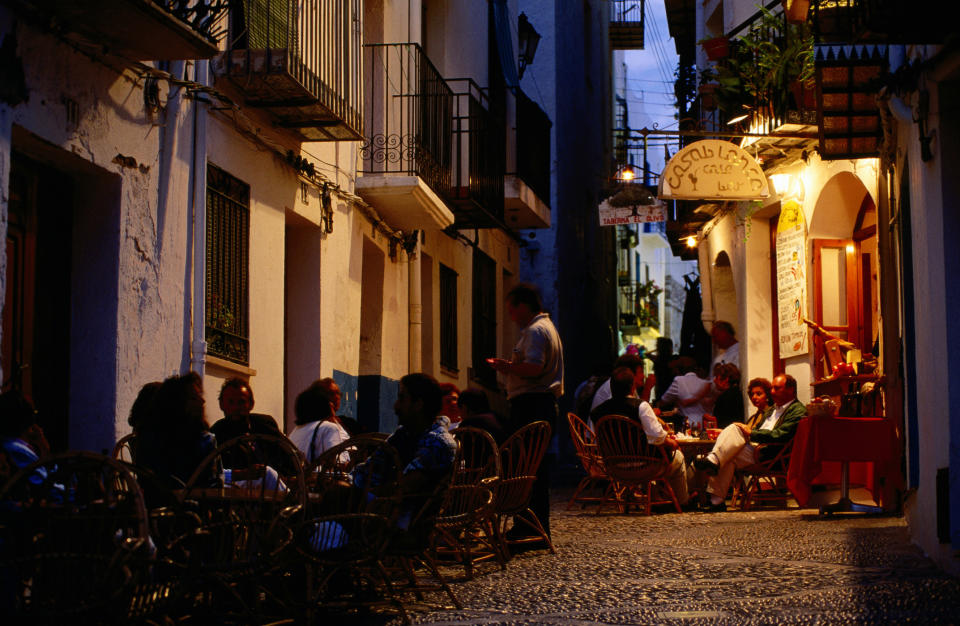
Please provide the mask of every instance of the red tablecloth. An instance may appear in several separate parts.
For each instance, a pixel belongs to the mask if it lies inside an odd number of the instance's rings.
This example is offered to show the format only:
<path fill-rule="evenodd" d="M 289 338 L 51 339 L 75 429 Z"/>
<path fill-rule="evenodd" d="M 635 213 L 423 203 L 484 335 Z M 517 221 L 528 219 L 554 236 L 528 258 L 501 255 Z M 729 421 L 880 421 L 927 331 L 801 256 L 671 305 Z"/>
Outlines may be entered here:
<path fill-rule="evenodd" d="M 885 418 L 808 417 L 801 421 L 796 432 L 787 479 L 788 486 L 800 506 L 806 506 L 811 494 L 811 486 L 817 484 L 841 484 L 841 461 L 850 461 L 849 484 L 863 486 L 870 490 L 876 503 L 882 502 L 878 479 L 883 476 L 899 482 L 897 434 L 893 421 Z"/>

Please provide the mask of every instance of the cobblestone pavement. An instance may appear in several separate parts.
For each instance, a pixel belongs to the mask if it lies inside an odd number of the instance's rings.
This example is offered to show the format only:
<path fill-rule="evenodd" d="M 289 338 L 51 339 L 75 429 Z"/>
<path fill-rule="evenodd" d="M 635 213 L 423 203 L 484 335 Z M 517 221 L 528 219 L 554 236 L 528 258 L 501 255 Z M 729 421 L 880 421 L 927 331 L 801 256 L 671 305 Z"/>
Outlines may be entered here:
<path fill-rule="evenodd" d="M 443 608 L 438 595 L 410 607 L 411 621 L 420 624 L 661 624 L 960 623 L 960 581 L 946 575 L 909 542 L 904 520 L 899 517 L 838 516 L 820 519 L 814 510 L 706 513 L 617 514 L 613 508 L 597 517 L 594 509 L 565 511 L 565 490 L 554 495 L 552 523 L 557 555 L 535 550 L 511 559 L 505 571 L 488 565 L 476 579 L 452 585 L 465 609 L 451 610 Z M 449 571 L 452 576 L 462 574 L 462 569 Z"/>

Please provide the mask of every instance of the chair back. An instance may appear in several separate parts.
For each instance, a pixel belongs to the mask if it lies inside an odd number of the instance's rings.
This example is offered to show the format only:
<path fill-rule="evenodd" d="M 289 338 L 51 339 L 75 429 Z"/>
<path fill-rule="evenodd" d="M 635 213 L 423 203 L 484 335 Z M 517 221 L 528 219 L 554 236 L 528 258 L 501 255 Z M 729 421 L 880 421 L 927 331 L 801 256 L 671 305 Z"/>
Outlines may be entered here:
<path fill-rule="evenodd" d="M 282 553 L 292 540 L 293 528 L 302 516 L 306 497 L 302 466 L 298 449 L 283 436 L 251 434 L 235 438 L 215 448 L 197 468 L 179 495 L 182 508 L 193 512 L 199 520 L 198 528 L 175 541 L 171 549 L 191 555 L 189 569 L 200 577 L 198 584 L 232 582 L 240 579 L 249 580 L 266 572 L 277 564 L 277 556 Z M 209 477 L 224 465 L 225 459 L 241 459 L 244 469 L 230 469 L 230 479 L 211 486 Z M 271 450 L 271 461 L 278 450 L 283 453 L 292 472 L 281 474 L 266 463 L 264 451 Z"/>
<path fill-rule="evenodd" d="M 460 445 L 462 461 L 456 469 L 453 484 L 458 485 L 473 485 L 490 482 L 499 478 L 501 470 L 498 445 L 490 433 L 482 429 L 470 427 L 459 427 L 453 431 L 453 435 Z"/>
<path fill-rule="evenodd" d="M 537 421 L 522 427 L 507 439 L 500 448 L 501 478 L 496 484 L 495 495 L 495 508 L 498 515 L 509 515 L 519 513 L 527 509 L 530 498 L 532 487 L 536 479 L 536 474 L 548 447 L 551 435 L 551 426 L 545 421 Z"/>
<path fill-rule="evenodd" d="M 646 434 L 638 421 L 620 415 L 608 415 L 601 418 L 597 425 L 597 438 L 600 454 L 607 473 L 611 478 L 620 482 L 635 485 L 661 477 L 667 468 L 667 458 L 661 449 L 652 449 L 648 444 Z"/>
<path fill-rule="evenodd" d="M 396 501 L 402 469 L 397 450 L 386 439 L 377 435 L 356 435 L 322 453 L 306 471 L 308 490 L 311 499 L 314 503 L 310 505 L 312 517 L 322 515 L 364 513 L 374 511 L 391 519 L 395 517 Z"/>
<path fill-rule="evenodd" d="M 131 464 L 135 463 L 135 454 L 134 450 L 136 437 L 133 433 L 129 433 L 117 441 L 112 452 L 112 458 Z"/>
<path fill-rule="evenodd" d="M 141 491 L 133 475 L 122 463 L 104 456 L 86 452 L 73 452 L 53 456 L 19 470 L 0 491 L 0 570 L 3 582 L 3 604 L 15 623 L 76 623 L 111 622 L 124 619 L 137 572 L 146 571 L 149 541 L 147 515 Z"/>
<path fill-rule="evenodd" d="M 596 435 L 589 425 L 571 411 L 567 416 L 572 441 L 577 455 L 589 477 L 605 477 L 605 472 L 596 439 Z"/>

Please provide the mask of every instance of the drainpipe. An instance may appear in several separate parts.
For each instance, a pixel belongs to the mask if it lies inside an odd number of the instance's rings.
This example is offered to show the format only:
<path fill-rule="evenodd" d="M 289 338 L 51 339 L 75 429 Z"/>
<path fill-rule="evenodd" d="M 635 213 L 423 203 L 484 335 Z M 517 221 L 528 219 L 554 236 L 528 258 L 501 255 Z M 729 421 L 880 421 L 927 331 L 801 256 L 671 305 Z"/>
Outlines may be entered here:
<path fill-rule="evenodd" d="M 193 142 L 193 150 L 191 168 L 193 185 L 191 194 L 193 283 L 191 315 L 191 369 L 202 377 L 204 373 L 206 348 L 205 330 L 206 220 L 206 163 L 207 159 L 206 128 L 207 114 L 206 103 L 198 97 L 194 99 Z M 206 86 L 209 80 L 209 66 L 206 60 L 195 61 L 195 81 Z"/>
<path fill-rule="evenodd" d="M 704 325 L 704 329 L 709 333 L 711 329 L 712 323 L 716 317 L 713 305 L 712 296 L 712 267 L 709 248 L 705 240 L 698 241 L 698 263 L 700 270 L 700 279 L 702 306 L 701 319 Z M 698 233 L 698 240 L 701 234 Z"/>
<path fill-rule="evenodd" d="M 415 239 L 412 247 L 408 249 L 408 292 L 409 308 L 408 359 L 409 372 L 422 372 L 422 301 L 421 278 L 421 266 L 419 248 L 419 233 L 414 231 Z"/>

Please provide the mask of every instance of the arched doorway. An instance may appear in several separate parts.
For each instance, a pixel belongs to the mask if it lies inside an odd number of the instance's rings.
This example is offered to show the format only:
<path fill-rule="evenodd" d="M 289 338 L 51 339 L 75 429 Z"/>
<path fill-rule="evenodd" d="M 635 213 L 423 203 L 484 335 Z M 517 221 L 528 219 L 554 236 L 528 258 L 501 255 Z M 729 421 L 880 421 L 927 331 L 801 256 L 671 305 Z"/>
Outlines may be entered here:
<path fill-rule="evenodd" d="M 737 298 L 730 258 L 725 251 L 720 251 L 714 260 L 712 270 L 712 295 L 716 319 L 726 321 L 732 324 L 736 330 L 738 319 L 738 313 Z"/>
<path fill-rule="evenodd" d="M 879 326 L 879 310 L 876 205 L 863 183 L 853 173 L 843 172 L 831 178 L 823 188 L 816 202 L 810 226 L 809 237 L 812 242 L 813 282 L 811 311 L 814 321 L 831 333 L 854 344 L 863 353 L 876 354 Z M 825 378 L 831 373 L 822 368 L 816 372 L 816 378 Z M 816 365 L 820 366 L 822 359 L 816 358 Z"/>

